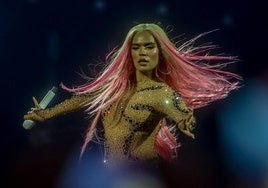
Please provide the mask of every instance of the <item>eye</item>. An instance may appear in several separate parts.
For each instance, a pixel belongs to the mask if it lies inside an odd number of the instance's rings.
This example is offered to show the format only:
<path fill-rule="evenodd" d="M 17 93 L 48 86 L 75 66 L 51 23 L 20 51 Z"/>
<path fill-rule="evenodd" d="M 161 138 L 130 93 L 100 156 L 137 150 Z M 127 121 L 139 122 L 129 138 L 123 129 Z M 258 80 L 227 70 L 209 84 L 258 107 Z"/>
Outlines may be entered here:
<path fill-rule="evenodd" d="M 134 46 L 133 45 L 132 50 L 138 50 L 140 48 L 136 46 Z"/>
<path fill-rule="evenodd" d="M 154 49 L 156 47 L 153 45 L 149 45 L 145 47 L 148 49 Z"/>

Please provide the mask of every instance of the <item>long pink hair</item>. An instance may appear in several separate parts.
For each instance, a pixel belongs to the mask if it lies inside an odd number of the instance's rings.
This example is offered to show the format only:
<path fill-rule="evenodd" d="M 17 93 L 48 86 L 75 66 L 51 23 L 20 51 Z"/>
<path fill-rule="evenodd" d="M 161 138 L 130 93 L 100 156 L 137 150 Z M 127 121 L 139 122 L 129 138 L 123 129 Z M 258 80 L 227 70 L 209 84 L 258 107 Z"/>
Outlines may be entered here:
<path fill-rule="evenodd" d="M 235 61 L 235 57 L 216 55 L 209 55 L 208 52 L 216 47 L 213 45 L 205 45 L 194 47 L 194 42 L 204 34 L 198 36 L 179 46 L 171 42 L 162 28 L 155 24 L 139 24 L 130 29 L 121 48 L 112 50 L 106 57 L 106 66 L 101 74 L 94 80 L 89 79 L 86 84 L 73 88 L 68 88 L 62 84 L 63 88 L 77 95 L 84 94 L 92 95 L 92 100 L 87 105 L 87 112 L 91 115 L 96 115 L 86 135 L 85 141 L 81 151 L 81 156 L 92 138 L 96 129 L 96 126 L 102 110 L 110 104 L 121 98 L 128 88 L 136 85 L 135 70 L 130 52 L 133 38 L 137 32 L 145 30 L 151 33 L 157 42 L 160 53 L 160 61 L 158 66 L 154 71 L 154 77 L 159 79 L 164 82 L 180 94 L 188 107 L 192 109 L 201 107 L 206 105 L 213 101 L 226 97 L 230 91 L 236 89 L 241 78 L 237 75 L 226 71 L 220 70 L 221 67 Z M 159 155 L 170 160 L 177 156 L 177 149 L 179 145 L 173 134 L 168 127 L 165 120 L 162 121 L 161 129 L 156 137 L 155 148 Z M 213 66 L 207 63 L 214 61 Z"/>

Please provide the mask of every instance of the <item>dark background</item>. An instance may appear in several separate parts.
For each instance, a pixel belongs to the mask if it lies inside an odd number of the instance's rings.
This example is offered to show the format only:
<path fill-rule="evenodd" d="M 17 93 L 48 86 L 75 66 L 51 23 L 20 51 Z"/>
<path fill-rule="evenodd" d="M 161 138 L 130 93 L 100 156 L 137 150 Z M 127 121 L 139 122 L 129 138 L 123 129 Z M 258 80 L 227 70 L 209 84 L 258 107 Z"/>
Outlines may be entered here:
<path fill-rule="evenodd" d="M 228 99 L 216 102 L 207 107 L 197 110 L 196 115 L 198 126 L 195 132 L 197 139 L 193 141 L 182 136 L 182 146 L 177 164 L 171 165 L 163 165 L 159 169 L 161 183 L 168 187 L 268 187 L 268 172 L 267 151 L 266 147 L 261 147 L 257 150 L 247 149 L 263 144 L 268 145 L 267 112 L 268 67 L 267 60 L 268 26 L 267 7 L 265 1 L 223 0 L 145 1 L 65 0 L 0 0 L 0 47 L 1 79 L 2 119 L 1 144 L 1 168 L 4 172 L 1 181 L 5 187 L 99 187 L 104 184 L 90 184 L 90 180 L 99 178 L 105 182 L 105 174 L 95 175 L 100 173 L 93 164 L 101 163 L 102 154 L 98 147 L 92 144 L 79 164 L 79 150 L 82 144 L 85 131 L 90 120 L 81 112 L 74 113 L 39 124 L 29 131 L 22 128 L 23 116 L 32 106 L 32 96 L 36 96 L 39 101 L 52 86 L 58 86 L 61 81 L 70 86 L 84 82 L 76 72 L 80 72 L 80 68 L 87 71 L 87 64 L 101 61 L 105 59 L 105 55 L 114 47 L 121 44 L 128 30 L 137 23 L 152 22 L 156 23 L 160 22 L 163 28 L 173 28 L 169 34 L 171 38 L 183 35 L 183 38 L 189 39 L 201 33 L 216 29 L 220 29 L 205 37 L 204 41 L 212 41 L 220 46 L 220 50 L 229 55 L 238 55 L 241 61 L 230 66 L 228 70 L 241 75 L 244 79 L 241 89 L 232 93 Z M 234 123 L 226 126 L 230 129 L 223 129 L 225 120 L 234 118 L 239 119 L 246 117 L 245 124 Z M 66 92 L 60 90 L 52 103 L 56 104 L 71 96 Z M 238 132 L 243 132 L 243 136 L 238 138 L 232 134 L 233 126 L 237 127 Z M 78 172 L 73 174 L 74 181 L 64 176 L 70 172 Z M 235 142 L 242 138 L 242 143 L 250 142 L 245 146 Z M 252 99 L 254 105 L 242 106 L 248 103 L 248 99 Z M 256 95 L 256 85 L 260 86 L 260 95 Z M 255 140 L 261 132 L 265 139 Z M 94 162 L 88 162 L 87 158 L 92 159 L 96 157 Z M 83 167 L 72 170 L 73 165 Z M 253 122 L 248 125 L 246 130 L 244 125 L 248 122 Z M 232 118 L 223 115 L 232 114 Z M 238 146 L 232 148 L 228 150 L 231 145 Z M 242 100 L 243 95 L 249 97 Z M 236 111 L 229 112 L 233 107 Z M 246 108 L 248 114 L 243 114 Z"/>

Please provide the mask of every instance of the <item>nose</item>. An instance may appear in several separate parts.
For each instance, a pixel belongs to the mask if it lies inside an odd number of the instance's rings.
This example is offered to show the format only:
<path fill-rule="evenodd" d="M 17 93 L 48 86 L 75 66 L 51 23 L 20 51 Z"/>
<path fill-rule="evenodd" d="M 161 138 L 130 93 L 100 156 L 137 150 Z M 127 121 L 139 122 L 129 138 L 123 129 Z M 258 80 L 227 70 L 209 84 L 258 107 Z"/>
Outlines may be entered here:
<path fill-rule="evenodd" d="M 141 47 L 139 51 L 139 55 L 142 56 L 146 56 L 147 54 L 146 49 L 143 47 Z"/>

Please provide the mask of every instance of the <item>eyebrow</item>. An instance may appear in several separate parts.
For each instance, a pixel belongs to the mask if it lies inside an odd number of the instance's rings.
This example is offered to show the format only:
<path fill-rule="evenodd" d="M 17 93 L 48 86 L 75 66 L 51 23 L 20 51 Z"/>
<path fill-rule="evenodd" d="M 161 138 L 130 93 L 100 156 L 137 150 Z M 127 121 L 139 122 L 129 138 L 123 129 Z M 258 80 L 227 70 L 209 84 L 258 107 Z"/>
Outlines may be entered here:
<path fill-rule="evenodd" d="M 132 46 L 139 46 L 144 45 L 145 46 L 152 45 L 156 45 L 156 43 L 154 42 L 149 42 L 144 44 L 140 43 L 142 44 L 138 43 L 133 43 Z"/>

